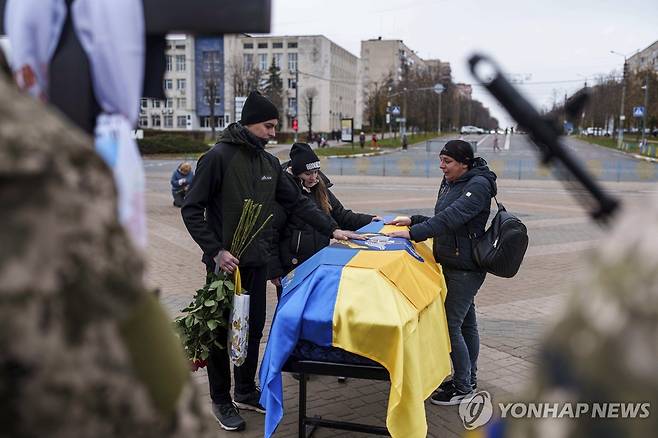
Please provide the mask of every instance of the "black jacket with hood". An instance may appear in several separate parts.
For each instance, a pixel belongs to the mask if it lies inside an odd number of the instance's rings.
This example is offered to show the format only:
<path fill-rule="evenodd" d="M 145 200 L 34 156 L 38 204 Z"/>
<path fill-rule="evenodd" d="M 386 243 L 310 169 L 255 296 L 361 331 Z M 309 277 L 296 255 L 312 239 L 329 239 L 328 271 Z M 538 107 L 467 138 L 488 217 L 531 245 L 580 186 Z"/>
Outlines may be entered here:
<path fill-rule="evenodd" d="M 297 266 L 330 244 L 330 235 L 316 230 L 307 224 L 299 214 L 293 213 L 288 215 L 277 215 L 277 219 L 274 225 L 274 231 L 278 236 L 278 246 L 275 242 L 272 258 L 268 264 L 268 279 L 277 278 L 285 275 Z M 331 209 L 330 216 L 338 225 L 342 229 L 354 231 L 366 225 L 372 221 L 373 215 L 357 213 L 345 208 L 329 188 L 334 184 L 320 171 L 320 175 L 327 188 L 328 198 Z M 294 178 L 303 195 L 320 207 L 312 193 L 302 187 L 302 182 Z M 287 170 L 289 163 L 285 163 L 282 167 Z"/>
<path fill-rule="evenodd" d="M 200 158 L 197 164 L 195 177 L 181 209 L 183 220 L 190 234 L 203 251 L 203 261 L 209 269 L 215 268 L 213 259 L 221 249 L 229 250 L 242 210 L 244 202 L 248 198 L 263 205 L 260 216 L 253 231 L 255 231 L 270 213 L 274 213 L 274 205 L 279 204 L 286 210 L 295 213 L 322 232 L 330 236 L 338 227 L 334 220 L 318 209 L 312 200 L 303 195 L 291 175 L 284 172 L 277 158 L 263 149 L 266 141 L 255 136 L 238 123 L 232 123 L 222 133 L 217 144 Z M 272 225 L 271 221 L 247 249 L 240 259 L 240 267 L 250 267 L 265 266 L 270 258 L 269 253 L 272 247 Z"/>
<path fill-rule="evenodd" d="M 472 258 L 472 242 L 469 235 L 475 238 L 483 235 L 490 212 L 491 198 L 497 194 L 496 175 L 488 168 L 484 159 L 476 157 L 474 166 L 454 182 L 449 182 L 444 178 L 441 184 L 435 208 L 433 218 L 419 215 L 412 216 L 412 225 L 410 229 L 411 239 L 418 242 L 433 237 L 433 250 L 435 258 L 444 268 L 474 271 L 481 271 Z"/>

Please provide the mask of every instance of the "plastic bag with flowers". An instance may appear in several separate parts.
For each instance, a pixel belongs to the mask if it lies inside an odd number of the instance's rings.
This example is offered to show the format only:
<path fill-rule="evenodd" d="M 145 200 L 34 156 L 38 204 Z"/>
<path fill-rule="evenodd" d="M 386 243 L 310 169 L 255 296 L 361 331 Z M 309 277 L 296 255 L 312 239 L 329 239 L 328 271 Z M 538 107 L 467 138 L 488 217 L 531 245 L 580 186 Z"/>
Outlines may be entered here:
<path fill-rule="evenodd" d="M 175 320 L 175 326 L 179 334 L 185 350 L 191 362 L 192 371 L 206 367 L 211 348 L 225 348 L 229 345 L 229 356 L 234 364 L 239 366 L 244 362 L 247 352 L 249 313 L 249 297 L 247 292 L 242 289 L 241 285 L 239 269 L 236 269 L 233 275 L 223 272 L 209 273 L 203 288 L 197 290 L 191 303 L 182 310 L 182 315 Z M 271 218 L 271 214 L 265 219 L 256 231 L 251 234 L 260 215 L 262 204 L 256 204 L 250 199 L 246 199 L 240 219 L 235 231 L 229 252 L 239 259 L 246 249 Z M 224 331 L 229 332 L 227 337 L 221 336 Z"/>

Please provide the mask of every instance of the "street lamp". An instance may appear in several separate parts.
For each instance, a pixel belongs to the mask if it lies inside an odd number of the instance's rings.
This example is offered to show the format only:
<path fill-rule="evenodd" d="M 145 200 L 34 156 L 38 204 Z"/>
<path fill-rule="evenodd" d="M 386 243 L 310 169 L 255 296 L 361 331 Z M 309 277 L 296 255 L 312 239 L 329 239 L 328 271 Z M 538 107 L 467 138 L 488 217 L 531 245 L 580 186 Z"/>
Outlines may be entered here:
<path fill-rule="evenodd" d="M 620 150 L 623 144 L 624 122 L 625 118 L 624 111 L 625 91 L 626 91 L 625 85 L 628 67 L 627 62 L 627 56 L 624 54 L 612 50 L 611 49 L 609 53 L 624 57 L 623 71 L 622 82 L 622 91 L 620 112 L 619 121 L 619 129 L 617 146 Z"/>
<path fill-rule="evenodd" d="M 649 78 L 648 73 L 645 79 L 645 85 L 640 88 L 644 90 L 644 105 L 642 129 L 642 146 L 644 146 L 646 141 L 646 123 L 648 108 L 648 80 Z"/>
<path fill-rule="evenodd" d="M 441 132 L 441 96 L 445 88 L 441 83 L 438 83 L 434 85 L 433 90 L 438 96 L 438 133 L 440 136 Z"/>

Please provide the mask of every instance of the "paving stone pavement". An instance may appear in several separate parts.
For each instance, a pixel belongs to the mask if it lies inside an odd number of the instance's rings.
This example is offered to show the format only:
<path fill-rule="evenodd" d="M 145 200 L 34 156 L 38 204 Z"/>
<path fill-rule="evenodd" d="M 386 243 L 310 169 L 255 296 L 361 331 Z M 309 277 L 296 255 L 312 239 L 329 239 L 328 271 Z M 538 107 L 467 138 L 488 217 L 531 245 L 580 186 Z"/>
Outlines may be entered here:
<path fill-rule="evenodd" d="M 479 387 L 490 392 L 494 401 L 512 400 L 532 377 L 532 371 L 538 360 L 538 348 L 545 330 L 553 324 L 570 294 L 576 292 L 573 286 L 581 273 L 588 253 L 604 235 L 560 185 L 552 181 L 513 181 L 499 180 L 499 199 L 510 210 L 520 215 L 528 227 L 531 241 L 526 260 L 516 277 L 509 279 L 488 276 L 476 299 L 481 339 L 479 366 Z M 162 302 L 173 316 L 188 303 L 196 289 L 202 285 L 204 276 L 200 250 L 187 233 L 181 219 L 179 210 L 172 206 L 168 184 L 171 169 L 158 168 L 147 172 L 147 198 L 149 235 L 147 280 L 151 285 L 160 289 Z M 335 185 L 332 189 L 345 206 L 356 211 L 394 215 L 412 212 L 432 212 L 439 179 L 392 177 L 330 176 Z M 344 385 L 329 377 L 315 377 L 309 383 L 308 412 L 342 420 L 354 420 L 379 425 L 384 424 L 389 387 L 387 382 L 350 379 Z M 461 437 L 465 433 L 456 407 L 438 407 L 425 402 L 430 437 Z M 297 407 L 298 383 L 285 373 L 284 378 L 284 416 L 275 437 L 297 437 Z M 624 197 L 628 204 L 639 205 L 648 196 L 655 196 L 656 190 L 651 184 L 623 183 L 608 184 L 609 189 Z M 239 436 L 252 438 L 262 436 L 264 416 L 244 411 L 248 425 L 246 431 L 238 434 L 225 432 L 218 428 L 218 437 Z M 356 437 L 369 435 L 320 429 L 313 435 L 317 437 Z M 276 300 L 274 288 L 268 284 L 268 315 L 266 328 L 270 326 Z M 208 398 L 206 371 L 198 371 L 194 377 Z M 267 328 L 262 345 L 263 350 L 267 339 Z"/>

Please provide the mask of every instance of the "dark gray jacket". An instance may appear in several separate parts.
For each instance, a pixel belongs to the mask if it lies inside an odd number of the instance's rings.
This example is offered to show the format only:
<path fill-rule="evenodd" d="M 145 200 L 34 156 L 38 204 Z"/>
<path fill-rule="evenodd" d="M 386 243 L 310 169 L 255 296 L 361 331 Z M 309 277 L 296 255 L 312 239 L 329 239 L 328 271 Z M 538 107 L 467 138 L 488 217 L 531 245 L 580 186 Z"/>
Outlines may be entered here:
<path fill-rule="evenodd" d="M 483 234 L 490 212 L 491 198 L 497 194 L 496 175 L 487 167 L 485 159 L 477 158 L 475 166 L 455 181 L 451 183 L 444 179 L 441 184 L 433 217 L 429 217 L 418 215 L 412 216 L 412 225 L 410 229 L 411 239 L 418 242 L 433 237 L 433 251 L 436 259 L 444 268 L 478 271 L 482 270 L 474 264 L 471 252 L 472 242 L 469 236 L 478 237 Z"/>

